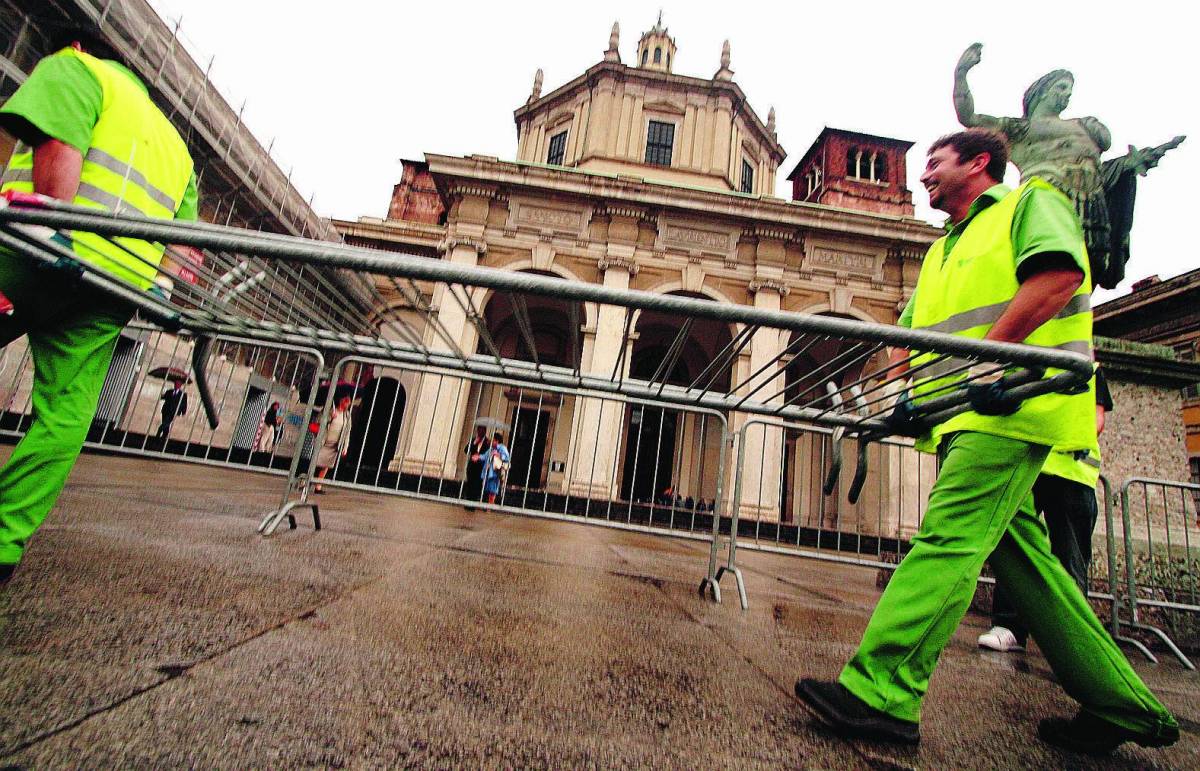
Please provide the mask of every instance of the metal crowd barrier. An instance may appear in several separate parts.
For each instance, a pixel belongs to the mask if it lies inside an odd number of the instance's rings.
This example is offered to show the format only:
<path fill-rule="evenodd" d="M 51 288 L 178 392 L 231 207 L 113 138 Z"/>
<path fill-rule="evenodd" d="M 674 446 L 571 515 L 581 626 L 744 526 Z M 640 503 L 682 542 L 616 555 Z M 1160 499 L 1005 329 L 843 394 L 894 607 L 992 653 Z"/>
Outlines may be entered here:
<path fill-rule="evenodd" d="M 1120 596 L 1124 602 L 1113 602 L 1114 634 L 1123 626 L 1153 635 L 1190 671 L 1196 668 L 1165 629 L 1144 619 L 1148 613 L 1160 624 L 1181 623 L 1183 632 L 1200 639 L 1200 523 L 1196 522 L 1195 494 L 1200 491 L 1200 485 L 1134 476 L 1123 483 L 1120 490 L 1124 555 L 1124 587 L 1116 579 L 1116 568 L 1112 568 L 1114 597 Z M 1145 646 L 1123 635 L 1122 640 L 1136 644 L 1151 661 L 1156 660 Z M 1123 605 L 1128 617 L 1119 618 L 1119 609 Z"/>
<path fill-rule="evenodd" d="M 184 459 L 195 463 L 239 468 L 286 477 L 289 460 L 297 454 L 305 436 L 299 427 L 311 420 L 315 391 L 305 396 L 305 390 L 324 365 L 320 351 L 300 346 L 224 336 L 212 338 L 208 374 L 220 397 L 213 405 L 220 420 L 216 428 L 201 418 L 205 410 L 196 402 L 195 375 L 189 363 L 196 340 L 185 334 L 171 334 L 139 320 L 127 326 L 118 341 L 85 447 L 159 459 Z M 20 340 L 0 350 L 0 435 L 19 437 L 32 419 L 32 369 L 29 348 Z M 183 392 L 190 397 L 186 406 L 170 414 L 163 399 L 175 379 L 184 383 Z M 280 403 L 280 430 L 268 430 L 263 419 L 274 401 Z"/>
<path fill-rule="evenodd" d="M 304 368 L 315 370 L 302 394 L 329 415 L 338 384 L 372 397 L 366 422 L 382 407 L 378 373 L 392 368 L 411 381 L 399 427 L 377 428 L 373 441 L 393 457 L 375 459 L 365 450 L 334 465 L 329 482 L 463 501 L 462 474 L 456 452 L 472 414 L 525 433 L 512 440 L 527 465 L 530 448 L 542 441 L 542 467 L 512 478 L 496 506 L 504 510 L 623 523 L 669 533 L 682 515 L 684 536 L 712 526 L 710 568 L 700 590 L 719 598 L 720 513 L 741 502 L 727 495 L 743 475 L 727 479 L 728 423 L 739 426 L 747 420 L 807 425 L 861 445 L 887 438 L 898 425 L 889 419 L 896 387 L 908 376 L 886 360 L 888 346 L 938 354 L 927 366 L 964 378 L 920 407 L 906 426 L 912 431 L 970 409 L 965 389 L 980 361 L 1006 371 L 1002 386 L 1013 400 L 1075 388 L 1091 376 L 1091 359 L 1077 352 L 978 340 L 847 319 L 777 311 L 680 294 L 663 294 L 570 280 L 541 272 L 475 266 L 479 245 L 452 237 L 445 246 L 453 260 L 379 251 L 201 223 L 175 223 L 83 209 L 49 201 L 18 200 L 0 204 L 0 246 L 130 303 L 143 323 L 189 342 L 195 389 L 214 432 L 231 405 L 239 425 L 257 418 L 259 391 L 222 381 L 219 347 L 236 341 L 307 356 Z M 71 231 L 96 232 L 120 247 L 122 237 L 170 245 L 150 293 L 93 268 L 64 241 Z M 287 485 L 280 507 L 262 522 L 265 535 L 300 507 L 317 508 L 309 497 L 327 420 L 297 406 L 303 425 L 288 461 Z M 568 402 L 583 412 L 564 441 L 565 420 L 545 428 L 552 446 L 586 441 L 595 413 L 598 476 L 582 473 L 582 451 L 546 457 L 540 414 L 565 410 Z M 254 467 L 233 450 L 193 452 L 189 433 L 179 457 Z M 134 439 L 117 442 L 123 450 L 172 454 L 175 443 L 159 448 L 145 438 L 152 423 L 143 417 Z M 479 395 L 488 383 L 501 391 L 504 413 L 484 412 Z M 893 451 L 860 450 L 854 476 L 868 478 L 872 452 Z M 713 439 L 700 452 L 692 446 L 698 420 Z M 760 471 L 771 464 L 771 454 L 761 452 L 748 460 Z M 583 514 L 567 510 L 585 499 Z M 672 433 L 676 449 L 662 451 Z"/>

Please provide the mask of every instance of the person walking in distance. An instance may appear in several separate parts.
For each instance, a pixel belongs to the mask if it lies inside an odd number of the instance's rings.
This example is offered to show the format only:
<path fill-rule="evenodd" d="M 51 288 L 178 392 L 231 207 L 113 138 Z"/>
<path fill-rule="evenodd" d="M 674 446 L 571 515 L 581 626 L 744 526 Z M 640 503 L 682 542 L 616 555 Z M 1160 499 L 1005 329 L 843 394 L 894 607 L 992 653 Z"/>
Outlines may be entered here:
<path fill-rule="evenodd" d="M 1035 513 L 1031 490 L 1051 450 L 1088 451 L 1096 447 L 1094 380 L 1079 394 L 1050 393 L 1014 404 L 995 383 L 1000 376 L 995 365 L 983 363 L 970 367 L 972 409 L 948 419 L 918 438 L 918 449 L 937 452 L 941 462 L 922 524 L 877 604 L 858 648 L 835 681 L 798 679 L 795 693 L 818 717 L 846 736 L 913 744 L 919 742 L 922 703 L 939 656 L 968 607 L 985 560 L 989 560 L 1065 691 L 1081 705 L 1075 717 L 1042 719 L 1036 732 L 1043 741 L 1074 751 L 1103 754 L 1128 741 L 1157 748 L 1178 740 L 1178 723 L 1138 677 L 1050 547 L 1044 526 Z M 930 247 L 900 325 L 968 337 L 1091 352 L 1090 273 L 1081 227 L 1068 198 L 1036 177 L 1011 190 L 1001 184 L 1009 154 L 1003 136 L 981 128 L 944 136 L 931 146 L 922 179 L 932 206 L 949 213 L 948 232 Z M 918 403 L 964 379 L 961 366 L 942 366 L 934 354 L 918 353 L 911 358 L 914 381 L 907 397 Z M 906 371 L 909 351 L 893 352 L 894 373 Z"/>
<path fill-rule="evenodd" d="M 65 32 L 0 110 L 0 126 L 19 140 L 0 183 L 0 195 L 38 195 L 97 210 L 129 212 L 153 218 L 196 220 L 197 198 L 193 163 L 183 139 L 152 101 L 144 84 L 123 65 L 96 29 Z M 0 314 L 0 347 L 26 334 L 34 360 L 33 422 L 0 471 L 0 583 L 7 581 L 24 554 L 29 539 L 53 507 L 82 448 L 119 335 L 134 312 L 130 305 L 81 283 L 71 271 L 39 270 L 28 258 L 0 249 L 0 293 L 12 304 L 11 314 Z M 84 232 L 50 233 L 48 240 L 72 251 L 74 258 L 137 290 L 150 291 L 163 256 L 163 245 L 126 238 L 119 245 L 101 236 Z"/>
<path fill-rule="evenodd" d="M 467 457 L 467 462 L 463 490 L 463 498 L 473 502 L 480 501 L 482 494 L 484 456 L 490 447 L 490 443 L 484 426 L 478 425 L 475 429 L 472 437 L 464 449 L 464 453 Z M 473 510 L 472 506 L 468 506 L 467 510 Z"/>
<path fill-rule="evenodd" d="M 499 431 L 493 434 L 491 445 L 482 457 L 483 464 L 481 478 L 484 493 L 489 504 L 495 503 L 508 469 L 511 458 L 508 448 L 503 444 L 503 437 Z"/>
<path fill-rule="evenodd" d="M 332 467 L 336 465 L 339 459 L 347 455 L 352 428 L 351 418 L 349 412 L 352 402 L 353 389 L 345 385 L 336 387 L 331 415 L 326 426 L 324 438 L 316 460 L 316 479 L 324 479 Z M 314 492 L 319 494 L 325 492 L 320 484 L 314 484 Z"/>
<path fill-rule="evenodd" d="M 164 391 L 160 399 L 162 403 L 160 410 L 161 423 L 157 433 L 158 438 L 165 440 L 169 438 L 172 424 L 176 417 L 187 414 L 188 404 L 187 394 L 183 391 L 184 379 L 175 376 L 172 380 L 172 387 Z"/>

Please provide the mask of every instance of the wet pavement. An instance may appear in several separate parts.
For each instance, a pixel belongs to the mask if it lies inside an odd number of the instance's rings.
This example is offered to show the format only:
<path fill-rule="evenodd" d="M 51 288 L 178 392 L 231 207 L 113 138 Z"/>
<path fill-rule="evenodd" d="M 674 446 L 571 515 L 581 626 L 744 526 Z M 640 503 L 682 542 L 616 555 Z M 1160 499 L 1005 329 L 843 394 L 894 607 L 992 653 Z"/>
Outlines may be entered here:
<path fill-rule="evenodd" d="M 878 595 L 873 570 L 740 551 L 752 607 L 742 612 L 728 577 L 724 605 L 707 604 L 695 592 L 708 558 L 704 543 L 333 489 L 320 498 L 324 530 L 315 533 L 301 515 L 299 529 L 264 539 L 254 529 L 281 492 L 280 478 L 181 463 L 86 455 L 0 602 L 0 764 L 27 767 L 594 767 L 819 768 L 1200 767 L 1200 677 L 1165 659 L 1158 666 L 1133 658 L 1137 669 L 1181 720 L 1183 739 L 1167 751 L 1128 746 L 1101 762 L 1048 749 L 1033 735 L 1039 717 L 1074 711 L 1039 654 L 981 654 L 973 643 L 987 619 L 969 615 L 943 656 L 927 699 L 919 749 L 846 742 L 821 728 L 791 694 L 796 676 L 833 677 L 851 653 Z"/>

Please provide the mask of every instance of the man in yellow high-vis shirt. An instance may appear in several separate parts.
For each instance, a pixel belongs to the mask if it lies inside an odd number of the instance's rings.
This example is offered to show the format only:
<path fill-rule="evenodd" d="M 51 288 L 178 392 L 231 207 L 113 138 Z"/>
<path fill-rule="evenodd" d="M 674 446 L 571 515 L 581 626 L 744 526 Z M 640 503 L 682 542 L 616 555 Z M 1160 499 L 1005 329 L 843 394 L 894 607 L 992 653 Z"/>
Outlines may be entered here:
<path fill-rule="evenodd" d="M 78 30 L 61 35 L 62 47 L 42 60 L 0 110 L 0 126 L 21 141 L 3 174 L 1 191 L 34 193 L 98 210 L 129 212 L 157 218 L 197 219 L 197 197 L 192 160 L 180 135 L 153 103 L 140 79 L 113 58 L 111 50 L 94 32 Z M 67 271 L 37 268 L 27 259 L 0 249 L 0 293 L 12 303 L 12 313 L 0 318 L 0 347 L 27 334 L 34 364 L 33 421 L 0 473 L 0 584 L 7 582 L 23 555 L 27 541 L 52 508 L 84 443 L 119 334 L 134 312 L 128 305 L 81 284 Z M 162 258 L 163 246 L 134 239 L 116 239 L 117 244 L 91 233 L 53 236 L 79 259 L 138 289 L 150 289 Z"/>
<path fill-rule="evenodd" d="M 981 569 L 990 554 L 995 575 L 1011 589 L 1013 601 L 1067 693 L 1082 705 L 1074 719 L 1052 718 L 1038 724 L 1041 739 L 1076 751 L 1104 753 L 1128 740 L 1146 746 L 1167 746 L 1179 739 L 1176 721 L 1140 680 L 1059 561 L 1050 552 L 1045 526 L 1033 510 L 1031 488 L 1052 448 L 1073 452 L 1095 447 L 1094 398 L 1092 388 L 1077 394 L 1047 394 L 1014 405 L 993 388 L 972 392 L 974 410 L 946 420 L 918 440 L 918 448 L 937 452 L 942 462 L 920 529 L 880 599 L 858 649 L 834 683 L 802 678 L 795 692 L 818 716 L 848 736 L 907 743 L 918 743 L 921 706 L 937 659 L 968 607 Z M 1089 352 L 1092 333 L 1088 265 L 1079 224 L 1066 197 L 1038 179 L 1012 191 L 1000 184 L 1007 163 L 1007 145 L 995 132 L 975 129 L 944 137 L 933 144 L 922 179 L 934 207 L 949 213 L 948 234 L 933 244 L 925 258 L 912 302 L 901 323 L 968 337 Z M 913 356 L 915 378 L 910 395 L 915 402 L 963 377 L 952 367 L 942 369 L 929 353 Z M 983 364 L 979 376 L 996 369 Z"/>

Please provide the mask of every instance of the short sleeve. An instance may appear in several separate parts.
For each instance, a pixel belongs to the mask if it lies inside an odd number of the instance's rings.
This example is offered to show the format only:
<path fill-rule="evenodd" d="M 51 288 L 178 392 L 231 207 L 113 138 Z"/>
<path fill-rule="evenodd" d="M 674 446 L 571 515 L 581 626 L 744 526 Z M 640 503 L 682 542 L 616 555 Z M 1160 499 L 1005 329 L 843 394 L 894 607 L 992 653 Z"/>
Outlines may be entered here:
<path fill-rule="evenodd" d="M 190 177 L 179 206 L 175 214 L 175 219 L 183 221 L 198 221 L 198 194 L 197 181 L 194 172 Z"/>
<path fill-rule="evenodd" d="M 1033 274 L 1052 268 L 1072 266 L 1087 274 L 1088 266 L 1081 225 L 1070 200 L 1060 192 L 1030 185 L 1025 191 L 1015 210 L 1012 227 L 1012 239 L 1016 273 L 1019 280 L 1023 281 Z"/>
<path fill-rule="evenodd" d="M 64 55 L 54 55 L 45 58 L 37 65 L 27 79 L 0 109 L 0 126 L 31 147 L 51 138 L 72 146 L 81 153 L 86 153 L 91 144 L 92 131 L 99 119 L 103 103 L 103 92 L 97 79 L 77 57 Z"/>

